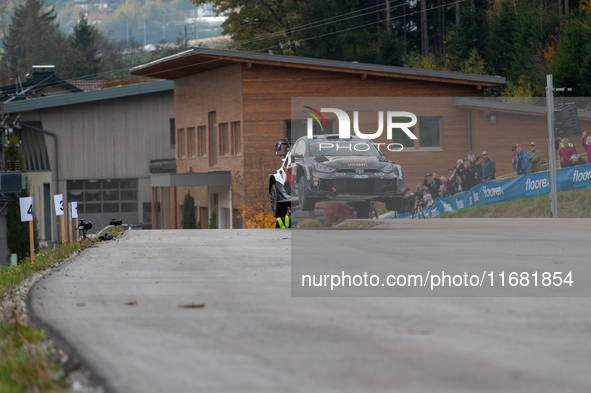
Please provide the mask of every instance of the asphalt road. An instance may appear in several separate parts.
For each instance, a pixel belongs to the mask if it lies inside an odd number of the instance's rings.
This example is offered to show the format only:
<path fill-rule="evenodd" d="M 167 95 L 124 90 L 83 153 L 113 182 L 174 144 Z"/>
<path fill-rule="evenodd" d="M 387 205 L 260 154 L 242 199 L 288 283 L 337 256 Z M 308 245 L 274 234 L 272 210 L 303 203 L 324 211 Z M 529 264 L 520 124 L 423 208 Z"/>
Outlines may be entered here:
<path fill-rule="evenodd" d="M 128 231 L 121 238 L 86 251 L 41 280 L 30 293 L 30 302 L 37 319 L 67 341 L 112 391 L 123 392 L 427 392 L 591 392 L 591 297 L 540 298 L 466 297 L 291 297 L 291 230 L 216 230 L 172 231 Z M 521 239 L 524 252 L 532 252 L 527 246 L 553 242 L 560 235 L 559 256 L 589 260 L 588 220 L 555 220 L 547 231 L 548 220 L 516 220 L 397 220 L 384 226 L 356 232 L 360 238 L 386 234 L 398 240 L 397 251 L 402 261 L 417 256 L 417 236 L 428 234 L 429 246 L 418 250 L 427 257 L 453 265 L 454 256 L 469 252 L 494 264 L 499 253 L 508 248 L 506 232 L 536 231 L 536 242 L 529 238 Z M 483 239 L 481 243 L 468 242 L 457 248 L 460 233 L 471 233 Z M 201 308 L 180 308 L 187 304 L 206 304 Z M 378 253 L 379 241 L 367 246 Z"/>

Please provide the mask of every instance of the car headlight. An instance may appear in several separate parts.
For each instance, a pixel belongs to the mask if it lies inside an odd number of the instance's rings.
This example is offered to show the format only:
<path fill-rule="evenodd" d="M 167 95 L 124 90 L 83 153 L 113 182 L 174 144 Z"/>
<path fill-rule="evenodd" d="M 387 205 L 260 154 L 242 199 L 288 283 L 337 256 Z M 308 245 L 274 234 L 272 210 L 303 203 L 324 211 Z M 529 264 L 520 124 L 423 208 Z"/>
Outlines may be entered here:
<path fill-rule="evenodd" d="M 394 165 L 390 163 L 380 169 L 382 172 L 387 173 L 393 172 L 395 169 Z"/>
<path fill-rule="evenodd" d="M 325 165 L 319 164 L 314 164 L 316 169 L 321 172 L 330 173 L 336 171 L 336 169 Z"/>

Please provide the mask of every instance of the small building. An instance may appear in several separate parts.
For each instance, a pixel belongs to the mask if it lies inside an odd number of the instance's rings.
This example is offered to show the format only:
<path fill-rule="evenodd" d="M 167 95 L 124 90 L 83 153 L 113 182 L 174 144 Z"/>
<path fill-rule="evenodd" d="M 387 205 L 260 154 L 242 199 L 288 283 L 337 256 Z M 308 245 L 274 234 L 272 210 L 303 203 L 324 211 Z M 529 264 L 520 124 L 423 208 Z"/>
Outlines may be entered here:
<path fill-rule="evenodd" d="M 92 221 L 95 228 L 104 227 L 113 218 L 121 219 L 124 223 L 138 226 L 145 225 L 150 226 L 153 219 L 151 201 L 150 173 L 175 172 L 174 154 L 175 150 L 174 120 L 173 81 L 156 81 L 70 94 L 56 94 L 48 97 L 8 102 L 4 104 L 4 113 L 9 125 L 18 120 L 17 126 L 12 130 L 21 141 L 24 158 L 40 229 L 40 238 L 48 242 L 60 240 L 60 232 L 53 205 L 53 195 L 63 194 L 65 203 L 77 201 L 79 217 Z"/>

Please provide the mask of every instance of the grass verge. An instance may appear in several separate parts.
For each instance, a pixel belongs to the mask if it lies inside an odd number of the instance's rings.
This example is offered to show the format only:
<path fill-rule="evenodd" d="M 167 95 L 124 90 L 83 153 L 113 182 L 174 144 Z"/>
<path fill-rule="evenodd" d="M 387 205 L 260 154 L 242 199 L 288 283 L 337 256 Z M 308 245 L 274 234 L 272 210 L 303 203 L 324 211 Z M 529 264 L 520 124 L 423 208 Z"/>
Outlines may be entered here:
<path fill-rule="evenodd" d="M 52 346 L 46 345 L 47 335 L 45 331 L 34 327 L 31 323 L 30 318 L 19 315 L 19 311 L 26 314 L 26 310 L 21 309 L 29 288 L 33 285 L 32 281 L 28 289 L 22 290 L 19 285 L 35 274 L 49 269 L 56 266 L 77 251 L 90 247 L 94 244 L 91 240 L 87 239 L 70 245 L 61 245 L 45 253 L 36 254 L 34 263 L 28 257 L 15 267 L 4 267 L 0 269 L 0 327 L 0 393 L 45 392 L 57 393 L 68 392 L 66 376 L 60 356 Z M 122 232 L 122 226 L 104 231 L 112 234 L 114 238 Z"/>
<path fill-rule="evenodd" d="M 546 218 L 550 217 L 549 197 L 546 195 L 538 197 L 521 199 L 514 201 L 505 202 L 459 210 L 455 212 L 440 216 L 440 218 Z M 591 218 L 591 189 L 563 192 L 557 193 L 558 218 Z"/>
<path fill-rule="evenodd" d="M 378 225 L 383 224 L 383 222 L 367 221 L 351 220 L 347 220 L 345 221 L 332 227 L 333 228 L 341 229 L 346 228 L 344 229 L 359 228 L 369 228 L 374 227 Z"/>

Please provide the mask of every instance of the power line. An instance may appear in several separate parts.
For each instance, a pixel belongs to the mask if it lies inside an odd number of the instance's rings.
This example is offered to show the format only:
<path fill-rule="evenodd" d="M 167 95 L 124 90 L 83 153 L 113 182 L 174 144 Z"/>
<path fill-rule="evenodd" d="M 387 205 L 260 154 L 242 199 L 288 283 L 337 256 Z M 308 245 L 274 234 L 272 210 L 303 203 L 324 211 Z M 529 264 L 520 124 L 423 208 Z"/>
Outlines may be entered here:
<path fill-rule="evenodd" d="M 351 27 L 311 37 L 296 40 L 295 42 L 301 42 L 315 39 L 356 29 L 378 24 L 388 20 L 395 20 L 414 15 L 424 11 L 421 10 L 408 13 L 391 18 L 379 20 L 361 25 Z M 224 60 L 232 59 L 232 56 L 218 59 L 214 59 L 188 65 L 176 67 L 171 69 L 167 69 L 166 72 L 179 70 L 185 68 L 198 66 Z M 130 69 L 126 67 L 114 70 L 68 79 L 71 80 L 83 80 L 87 78 L 94 77 L 124 70 L 127 71 Z M 456 0 L 452 0 L 454 1 L 430 8 L 426 11 L 442 8 L 451 5 L 456 4 Z M 266 51 L 280 47 L 280 45 L 275 45 L 256 50 L 257 52 Z M 354 17 L 347 18 L 316 26 L 310 28 L 318 27 L 329 24 L 338 23 L 342 21 L 354 18 Z M 350 14 L 361 11 L 359 10 L 325 19 L 326 20 L 334 19 L 341 16 Z M 128 78 L 119 79 L 118 82 L 124 82 L 128 80 L 138 79 L 134 77 L 126 77 Z M 165 71 L 161 71 L 145 75 L 144 76 L 152 77 Z M 382 11 L 380 10 L 375 10 L 373 11 L 359 16 L 361 16 Z M 379 7 L 380 5 L 368 7 L 363 10 Z M 63 92 L 65 93 L 54 94 L 53 97 L 69 93 Z M 198 54 L 207 54 L 209 51 L 205 51 Z M 245 42 L 250 40 L 240 41 L 239 45 Z M 267 35 L 270 36 L 278 33 L 272 33 Z M 261 40 L 266 39 L 262 37 L 257 38 Z M 395 7 L 403 6 L 405 4 L 402 4 Z M 460 3 L 466 0 L 459 0 Z M 323 21 L 313 22 L 316 23 Z M 216 49 L 211 49 L 212 51 Z M 177 54 L 171 56 L 179 55 Z"/>

